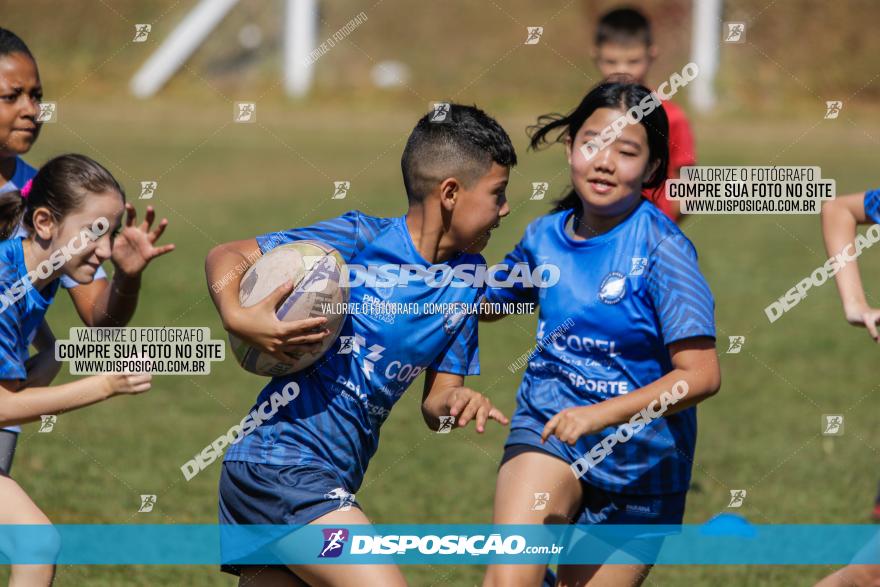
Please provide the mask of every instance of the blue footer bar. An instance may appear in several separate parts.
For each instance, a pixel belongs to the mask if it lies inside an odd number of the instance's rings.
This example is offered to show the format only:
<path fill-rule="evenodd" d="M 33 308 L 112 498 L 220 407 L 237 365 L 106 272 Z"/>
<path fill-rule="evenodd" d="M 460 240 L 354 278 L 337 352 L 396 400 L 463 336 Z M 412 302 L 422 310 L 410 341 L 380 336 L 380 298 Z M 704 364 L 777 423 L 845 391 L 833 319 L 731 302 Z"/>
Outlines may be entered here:
<path fill-rule="evenodd" d="M 436 564 L 616 564 L 635 563 L 689 565 L 757 565 L 880 564 L 880 527 L 873 525 L 753 525 L 738 516 L 722 515 L 703 525 L 626 525 L 610 526 L 552 525 L 366 525 L 332 526 L 110 525 L 0 526 L 0 563 L 5 564 L 123 565 L 136 564 L 177 565 L 357 564 L 394 563 L 403 565 Z"/>

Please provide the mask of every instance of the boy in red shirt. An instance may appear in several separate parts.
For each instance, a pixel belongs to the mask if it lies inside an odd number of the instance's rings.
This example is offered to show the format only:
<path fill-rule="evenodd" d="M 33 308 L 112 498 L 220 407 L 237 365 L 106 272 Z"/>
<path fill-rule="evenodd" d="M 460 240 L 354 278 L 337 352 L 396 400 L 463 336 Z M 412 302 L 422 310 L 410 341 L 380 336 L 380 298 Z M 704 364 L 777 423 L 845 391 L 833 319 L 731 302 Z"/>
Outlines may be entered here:
<path fill-rule="evenodd" d="M 593 55 L 597 67 L 604 78 L 626 76 L 643 85 L 649 69 L 658 52 L 653 43 L 650 23 L 642 13 L 632 8 L 621 8 L 610 11 L 600 18 L 596 31 Z M 696 160 L 693 137 L 688 120 L 683 110 L 671 101 L 664 101 L 663 106 L 669 122 L 669 155 L 668 179 L 678 179 L 682 166 L 696 165 Z M 677 201 L 666 200 L 664 186 L 654 189 L 646 189 L 642 195 L 652 202 L 672 220 L 680 222 L 682 218 Z"/>

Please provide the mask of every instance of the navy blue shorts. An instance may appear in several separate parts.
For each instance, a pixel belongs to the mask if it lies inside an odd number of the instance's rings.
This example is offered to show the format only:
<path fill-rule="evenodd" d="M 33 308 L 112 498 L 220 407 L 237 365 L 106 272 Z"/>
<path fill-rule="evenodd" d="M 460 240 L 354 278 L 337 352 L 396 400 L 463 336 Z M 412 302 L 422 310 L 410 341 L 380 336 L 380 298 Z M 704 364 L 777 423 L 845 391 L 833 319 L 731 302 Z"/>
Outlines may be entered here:
<path fill-rule="evenodd" d="M 347 490 L 337 474 L 331 470 L 315 466 L 294 466 L 261 464 L 241 461 L 224 461 L 222 466 L 219 488 L 219 523 L 230 525 L 305 525 L 330 512 L 359 506 L 351 493 Z M 268 545 L 255 542 L 248 545 L 248 551 L 233 551 L 228 546 L 222 550 L 223 561 L 235 561 Z M 242 565 L 223 564 L 221 570 L 238 575 Z"/>
<path fill-rule="evenodd" d="M 6 476 L 10 475 L 11 468 L 18 437 L 18 433 L 7 429 L 0 429 L 0 475 Z"/>
<path fill-rule="evenodd" d="M 683 520 L 687 492 L 651 495 L 616 493 L 595 486 L 581 480 L 583 491 L 583 500 L 580 510 L 574 515 L 573 523 L 581 525 L 623 525 L 627 524 L 644 525 L 680 525 Z M 609 554 L 608 562 L 615 564 L 637 563 L 655 560 L 665 536 L 670 535 L 670 531 L 663 531 L 638 536 L 615 544 L 607 544 L 603 551 Z M 519 454 L 529 452 L 539 452 L 566 462 L 555 453 L 534 445 L 514 443 L 506 445 L 501 462 L 501 466 Z"/>

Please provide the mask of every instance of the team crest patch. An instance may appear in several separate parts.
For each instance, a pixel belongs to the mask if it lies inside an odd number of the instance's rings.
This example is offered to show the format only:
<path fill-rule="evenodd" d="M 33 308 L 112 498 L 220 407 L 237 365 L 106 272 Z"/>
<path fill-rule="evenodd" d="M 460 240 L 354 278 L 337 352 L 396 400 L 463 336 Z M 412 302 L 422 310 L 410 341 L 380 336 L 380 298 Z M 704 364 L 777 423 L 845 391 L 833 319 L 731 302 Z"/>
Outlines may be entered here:
<path fill-rule="evenodd" d="M 616 304 L 623 298 L 626 292 L 626 278 L 621 272 L 613 271 L 606 275 L 603 279 L 600 285 L 598 296 L 601 301 L 607 304 Z"/>
<path fill-rule="evenodd" d="M 443 324 L 443 328 L 445 333 L 450 335 L 454 333 L 463 319 L 466 317 L 466 312 L 453 310 L 446 314 Z"/>

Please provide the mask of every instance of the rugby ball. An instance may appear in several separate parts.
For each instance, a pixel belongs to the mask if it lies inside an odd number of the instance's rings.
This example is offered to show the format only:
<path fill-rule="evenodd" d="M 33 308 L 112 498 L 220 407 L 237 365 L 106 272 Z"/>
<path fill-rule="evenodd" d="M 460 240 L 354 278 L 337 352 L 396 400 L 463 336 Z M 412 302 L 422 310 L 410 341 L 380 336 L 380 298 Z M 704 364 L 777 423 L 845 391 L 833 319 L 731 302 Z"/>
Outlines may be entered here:
<path fill-rule="evenodd" d="M 276 315 L 280 321 L 295 321 L 325 315 L 328 320 L 326 327 L 330 332 L 318 350 L 308 353 L 290 354 L 290 360 L 283 362 L 255 348 L 232 334 L 229 335 L 230 346 L 241 366 L 247 371 L 264 376 L 284 376 L 304 369 L 312 365 L 334 344 L 345 322 L 346 314 L 340 310 L 349 301 L 349 287 L 340 286 L 341 272 L 345 269 L 343 257 L 333 248 L 319 241 L 303 240 L 276 247 L 265 254 L 244 273 L 240 286 L 239 299 L 242 307 L 249 307 L 258 303 L 286 281 L 291 280 L 294 284 L 292 291 L 276 310 Z M 331 304 L 335 310 L 325 314 L 326 304 Z"/>

